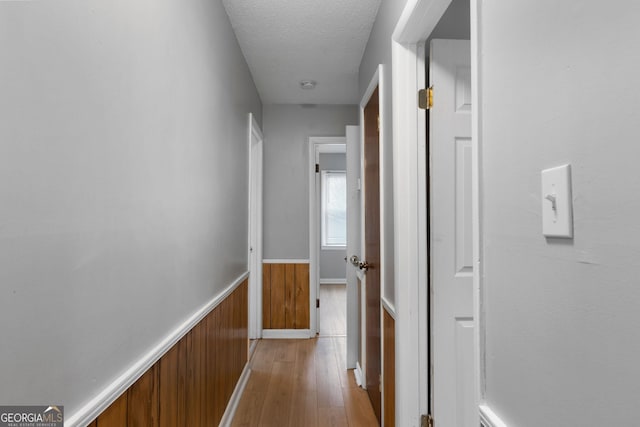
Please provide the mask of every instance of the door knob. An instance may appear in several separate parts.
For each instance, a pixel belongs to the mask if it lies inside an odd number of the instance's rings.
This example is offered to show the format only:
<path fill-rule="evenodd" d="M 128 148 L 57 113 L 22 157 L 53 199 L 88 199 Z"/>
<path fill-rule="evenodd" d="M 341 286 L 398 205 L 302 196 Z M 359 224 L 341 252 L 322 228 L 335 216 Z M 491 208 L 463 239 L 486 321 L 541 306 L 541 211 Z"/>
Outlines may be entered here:
<path fill-rule="evenodd" d="M 362 271 L 366 271 L 368 270 L 370 266 L 369 265 L 366 261 L 360 261 L 358 265 L 359 269 L 364 270 Z"/>
<path fill-rule="evenodd" d="M 351 264 L 357 267 L 359 266 L 360 261 L 357 255 L 352 255 L 349 260 Z"/>

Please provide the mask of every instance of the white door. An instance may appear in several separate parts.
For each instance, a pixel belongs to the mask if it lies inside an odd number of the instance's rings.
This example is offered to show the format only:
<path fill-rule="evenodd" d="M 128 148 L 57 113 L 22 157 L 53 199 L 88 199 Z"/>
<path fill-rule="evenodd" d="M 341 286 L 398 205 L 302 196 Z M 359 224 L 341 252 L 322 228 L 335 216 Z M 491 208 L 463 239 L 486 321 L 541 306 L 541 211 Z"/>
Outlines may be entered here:
<path fill-rule="evenodd" d="M 469 41 L 453 40 L 433 40 L 431 44 L 429 76 L 434 92 L 434 105 L 429 111 L 430 224 L 431 290 L 432 407 L 435 425 L 446 427 L 475 427 L 479 425 L 475 400 L 474 367 L 473 279 L 472 262 L 472 178 L 470 45 Z"/>
<path fill-rule="evenodd" d="M 356 364 L 359 360 L 360 326 L 359 310 L 357 266 L 349 260 L 353 256 L 361 257 L 360 246 L 360 226 L 361 222 L 360 209 L 360 190 L 359 186 L 360 178 L 360 126 L 346 126 L 347 184 L 347 264 L 346 268 L 347 292 L 347 369 L 356 368 Z"/>
<path fill-rule="evenodd" d="M 251 113 L 249 119 L 249 207 L 249 276 L 249 339 L 261 338 L 262 334 L 262 209 L 263 205 L 262 201 L 263 139 L 260 127 Z"/>

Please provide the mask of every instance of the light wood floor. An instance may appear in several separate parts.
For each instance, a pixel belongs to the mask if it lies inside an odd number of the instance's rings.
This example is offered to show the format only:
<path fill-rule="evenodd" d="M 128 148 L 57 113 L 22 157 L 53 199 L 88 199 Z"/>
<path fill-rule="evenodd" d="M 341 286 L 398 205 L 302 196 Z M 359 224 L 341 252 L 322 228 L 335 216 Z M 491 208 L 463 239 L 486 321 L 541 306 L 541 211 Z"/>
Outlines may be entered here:
<path fill-rule="evenodd" d="M 320 287 L 320 325 L 319 332 L 320 336 L 346 336 L 346 284 L 322 284 Z"/>
<path fill-rule="evenodd" d="M 259 340 L 251 362 L 251 374 L 235 415 L 233 426 L 315 427 L 332 426 L 377 426 L 378 424 L 366 392 L 356 385 L 352 370 L 347 370 L 345 365 L 346 345 L 346 337 L 321 337 L 313 339 L 293 340 Z"/>

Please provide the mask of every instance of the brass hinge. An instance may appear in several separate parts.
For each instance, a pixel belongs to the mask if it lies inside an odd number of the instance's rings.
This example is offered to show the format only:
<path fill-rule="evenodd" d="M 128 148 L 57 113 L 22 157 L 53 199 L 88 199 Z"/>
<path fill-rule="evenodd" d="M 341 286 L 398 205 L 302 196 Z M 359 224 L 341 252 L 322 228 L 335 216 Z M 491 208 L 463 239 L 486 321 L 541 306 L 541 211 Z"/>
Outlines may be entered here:
<path fill-rule="evenodd" d="M 431 414 L 426 414 L 428 415 L 422 415 L 421 418 L 421 427 L 434 427 L 434 422 L 433 418 Z"/>
<path fill-rule="evenodd" d="M 320 165 L 316 163 L 315 166 L 315 172 L 318 173 L 320 172 Z"/>
<path fill-rule="evenodd" d="M 419 90 L 418 95 L 419 109 L 430 110 L 433 106 L 433 86 L 426 89 Z"/>
<path fill-rule="evenodd" d="M 378 116 L 377 119 L 377 130 L 379 134 L 380 131 L 380 116 Z"/>
<path fill-rule="evenodd" d="M 316 308 L 319 308 L 320 306 L 320 299 L 318 299 L 320 298 L 316 299 Z"/>

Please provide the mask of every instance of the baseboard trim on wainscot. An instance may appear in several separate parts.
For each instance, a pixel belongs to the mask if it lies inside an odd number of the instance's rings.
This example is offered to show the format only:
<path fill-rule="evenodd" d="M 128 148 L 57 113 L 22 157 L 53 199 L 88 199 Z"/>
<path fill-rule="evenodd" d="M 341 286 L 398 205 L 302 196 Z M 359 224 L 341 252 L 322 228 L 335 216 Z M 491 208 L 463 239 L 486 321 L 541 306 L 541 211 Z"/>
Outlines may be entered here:
<path fill-rule="evenodd" d="M 481 426 L 484 427 L 508 427 L 488 406 L 484 405 L 480 405 L 479 410 Z"/>
<path fill-rule="evenodd" d="M 310 329 L 264 329 L 262 335 L 264 339 L 304 339 L 313 338 L 316 334 L 312 334 Z"/>
<path fill-rule="evenodd" d="M 223 301 L 248 278 L 249 273 L 245 272 L 231 283 L 223 292 L 216 296 L 199 309 L 185 321 L 167 335 L 157 346 L 153 348 L 99 394 L 92 399 L 79 410 L 65 420 L 65 427 L 83 427 L 88 425 L 113 403 L 139 379 L 168 351 Z"/>
<path fill-rule="evenodd" d="M 250 363 L 247 363 L 244 368 L 240 378 L 237 383 L 226 409 L 219 424 L 220 427 L 228 427 L 232 424 L 234 416 L 243 393 L 250 376 L 251 372 Z"/>
<path fill-rule="evenodd" d="M 356 382 L 356 384 L 360 387 L 364 386 L 363 385 L 363 372 L 359 362 L 356 362 L 356 367 L 354 370 L 354 374 Z"/>

